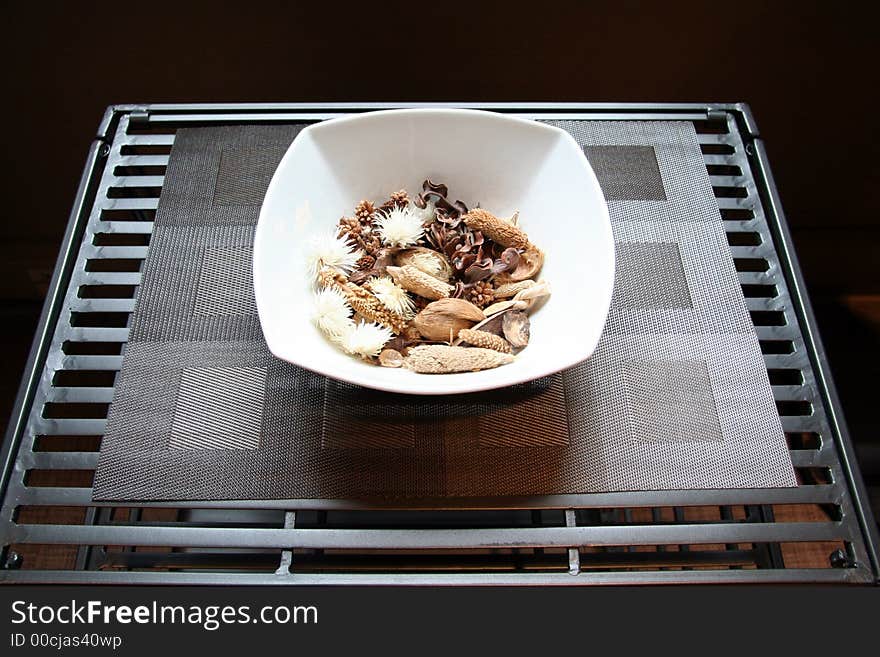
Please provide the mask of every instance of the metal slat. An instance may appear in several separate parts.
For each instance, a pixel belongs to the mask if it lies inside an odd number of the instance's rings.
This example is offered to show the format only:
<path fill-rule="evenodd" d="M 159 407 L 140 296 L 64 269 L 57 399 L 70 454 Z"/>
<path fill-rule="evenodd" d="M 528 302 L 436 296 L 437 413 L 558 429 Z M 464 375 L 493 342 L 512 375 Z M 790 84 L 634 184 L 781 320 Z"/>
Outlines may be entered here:
<path fill-rule="evenodd" d="M 167 166 L 170 155 L 120 155 L 113 166 L 134 166 L 138 167 L 151 166 Z"/>
<path fill-rule="evenodd" d="M 116 178 L 112 186 L 121 188 L 136 187 L 162 187 L 164 183 L 164 176 L 142 175 L 127 175 Z"/>
<path fill-rule="evenodd" d="M 127 234 L 151 234 L 153 230 L 153 222 L 149 221 L 99 221 L 96 225 L 96 233 Z"/>
<path fill-rule="evenodd" d="M 68 326 L 62 328 L 59 332 L 60 337 L 65 340 L 81 342 L 127 342 L 128 328 L 88 327 L 72 327 Z"/>
<path fill-rule="evenodd" d="M 503 529 L 419 530 L 391 529 L 371 530 L 293 529 L 266 528 L 262 529 L 116 526 L 13 525 L 8 532 L 11 542 L 49 544 L 160 546 L 190 547 L 287 548 L 384 550 L 431 549 L 497 549 L 586 546 L 653 545 L 681 543 L 694 544 L 843 540 L 850 538 L 844 526 L 839 522 L 760 523 L 671 525 L 641 525 L 637 527 L 615 527 L 611 526 Z"/>
<path fill-rule="evenodd" d="M 77 403 L 111 403 L 113 398 L 114 388 L 110 387 L 54 387 L 48 392 L 47 401 L 54 402 Z"/>
<path fill-rule="evenodd" d="M 83 248 L 83 253 L 84 257 L 93 259 L 97 258 L 116 259 L 145 259 L 149 248 L 145 246 L 100 246 L 88 245 Z"/>
<path fill-rule="evenodd" d="M 125 134 L 124 130 L 119 143 L 120 147 L 128 145 L 134 146 L 151 145 L 164 145 L 171 146 L 174 141 L 174 134 Z"/>
<path fill-rule="evenodd" d="M 633 508 L 768 504 L 830 504 L 840 500 L 840 491 L 836 485 L 802 485 L 796 488 L 770 489 L 635 492 L 517 498 L 509 500 L 510 507 L 526 509 L 532 508 L 541 509 L 563 508 L 588 509 L 629 507 Z M 367 501 L 347 500 L 290 499 L 286 500 L 233 500 L 211 501 L 198 500 L 159 502 L 125 501 L 125 507 L 178 508 L 259 509 L 394 510 L 394 505 L 381 505 Z M 86 506 L 91 505 L 112 506 L 117 503 L 93 501 L 89 488 L 60 487 L 46 488 L 23 487 L 17 494 L 21 504 L 56 506 Z M 450 501 L 444 508 L 434 501 L 424 505 L 431 509 L 498 509 L 497 501 L 485 500 L 464 500 L 458 508 Z M 411 507 L 418 508 L 418 500 L 414 500 Z"/>
<path fill-rule="evenodd" d="M 149 197 L 147 198 L 106 198 L 101 201 L 100 209 L 107 210 L 157 210 L 159 198 Z"/>
<path fill-rule="evenodd" d="M 383 585 L 414 586 L 471 586 L 502 585 L 561 586 L 576 583 L 594 585 L 616 586 L 633 583 L 634 573 L 624 572 L 582 573 L 574 577 L 568 573 L 544 573 L 522 574 L 515 573 L 349 574 L 322 573 L 318 574 L 269 574 L 203 573 L 40 571 L 0 571 L 0 580 L 11 583 L 28 582 L 47 584 L 167 584 L 170 580 L 182 585 L 241 586 L 245 585 L 354 586 Z M 874 581 L 871 572 L 862 566 L 856 568 L 725 571 L 721 570 L 645 572 L 637 573 L 640 585 L 720 584 L 748 583 L 761 584 L 830 584 L 839 583 L 865 584 Z"/>
<path fill-rule="evenodd" d="M 61 361 L 61 365 L 60 369 L 71 370 L 120 370 L 123 357 L 114 355 L 65 355 Z"/>
<path fill-rule="evenodd" d="M 72 302 L 69 309 L 76 312 L 102 312 L 129 313 L 133 312 L 135 304 L 135 299 L 94 298 L 78 299 Z"/>
<path fill-rule="evenodd" d="M 156 124 L 170 124 L 198 122 L 250 123 L 255 122 L 265 123 L 268 119 L 274 122 L 314 122 L 347 116 L 351 112 L 340 112 L 325 111 L 319 112 L 274 113 L 269 117 L 262 113 L 208 114 L 156 114 L 150 117 L 150 122 Z M 615 121 L 624 120 L 628 121 L 645 120 L 702 120 L 706 118 L 704 113 L 692 112 L 688 113 L 644 112 L 629 114 L 622 116 L 618 113 L 595 113 L 585 114 L 562 112 L 542 111 L 539 118 L 549 120 L 598 120 Z M 533 118 L 535 113 L 528 111 L 522 112 L 510 111 L 505 113 L 511 116 L 523 118 Z"/>
<path fill-rule="evenodd" d="M 66 419 L 48 419 L 40 417 L 33 422 L 34 433 L 41 435 L 103 435 L 106 428 L 106 419 L 64 418 Z"/>
<path fill-rule="evenodd" d="M 94 452 L 32 452 L 21 458 L 21 463 L 24 468 L 47 469 L 94 470 L 97 465 L 98 453 Z"/>

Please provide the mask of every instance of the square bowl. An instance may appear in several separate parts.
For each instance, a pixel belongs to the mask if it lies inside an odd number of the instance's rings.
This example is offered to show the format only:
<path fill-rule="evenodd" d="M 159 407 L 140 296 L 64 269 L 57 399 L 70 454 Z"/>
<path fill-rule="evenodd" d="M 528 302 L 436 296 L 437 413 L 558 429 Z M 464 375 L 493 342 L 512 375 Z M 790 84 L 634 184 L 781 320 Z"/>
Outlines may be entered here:
<path fill-rule="evenodd" d="M 253 266 L 255 295 L 260 322 L 269 349 L 276 357 L 332 378 L 375 389 L 410 394 L 454 394 L 499 388 L 536 379 L 570 367 L 588 358 L 596 348 L 606 319 L 614 281 L 615 259 L 613 236 L 605 200 L 594 173 L 581 148 L 567 132 L 545 124 L 484 111 L 455 109 L 415 109 L 379 111 L 317 123 L 300 131 L 273 175 L 261 208 L 255 236 Z M 314 290 L 306 261 L 307 244 L 314 235 L 325 234 L 362 199 L 381 200 L 400 189 L 416 193 L 426 178 L 448 184 L 451 199 L 460 199 L 473 208 L 478 204 L 500 217 L 519 212 L 519 225 L 546 254 L 540 277 L 550 284 L 553 295 L 531 315 L 531 343 L 508 365 L 477 372 L 431 375 L 372 365 L 344 353 L 329 342 L 310 320 Z"/>

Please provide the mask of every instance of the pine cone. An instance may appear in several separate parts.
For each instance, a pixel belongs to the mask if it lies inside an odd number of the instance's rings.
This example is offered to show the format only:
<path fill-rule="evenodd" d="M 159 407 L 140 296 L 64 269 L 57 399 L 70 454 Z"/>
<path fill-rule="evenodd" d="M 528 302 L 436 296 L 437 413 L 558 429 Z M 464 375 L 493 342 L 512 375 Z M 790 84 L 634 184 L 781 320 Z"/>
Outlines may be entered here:
<path fill-rule="evenodd" d="M 382 246 L 381 238 L 368 227 L 363 226 L 357 217 L 343 217 L 339 223 L 339 230 L 338 235 L 345 238 L 350 245 L 363 251 L 368 255 L 375 256 Z"/>
<path fill-rule="evenodd" d="M 375 257 L 382 247 L 382 242 L 380 237 L 373 233 L 362 233 L 358 242 L 358 246 L 366 252 L 366 253 Z"/>
<path fill-rule="evenodd" d="M 370 253 L 366 253 L 356 262 L 355 267 L 358 270 L 370 270 L 374 266 L 376 261 L 375 257 L 369 254 Z"/>
<path fill-rule="evenodd" d="M 357 244 L 358 238 L 362 232 L 362 225 L 356 217 L 343 217 L 339 220 L 338 227 L 338 236 L 346 239 L 353 246 Z"/>
<path fill-rule="evenodd" d="M 389 200 L 382 204 L 379 208 L 380 211 L 385 211 L 396 207 L 401 209 L 407 207 L 410 201 L 408 194 L 405 190 L 401 190 L 390 195 Z"/>
<path fill-rule="evenodd" d="M 489 281 L 479 281 L 469 288 L 465 298 L 481 308 L 486 307 L 494 301 L 495 297 L 493 286 Z"/>
<path fill-rule="evenodd" d="M 372 202 L 368 200 L 363 200 L 358 203 L 355 209 L 355 215 L 361 225 L 368 228 L 372 228 L 374 217 L 375 219 L 376 208 Z"/>

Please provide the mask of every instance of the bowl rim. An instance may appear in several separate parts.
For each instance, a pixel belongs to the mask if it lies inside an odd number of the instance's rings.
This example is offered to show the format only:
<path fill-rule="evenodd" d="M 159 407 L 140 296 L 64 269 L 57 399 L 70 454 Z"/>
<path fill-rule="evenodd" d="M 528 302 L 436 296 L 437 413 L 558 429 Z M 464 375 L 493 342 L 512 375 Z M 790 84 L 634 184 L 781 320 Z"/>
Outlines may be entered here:
<path fill-rule="evenodd" d="M 306 365 L 281 354 L 264 328 L 266 313 L 266 298 L 261 304 L 261 278 L 257 273 L 258 254 L 264 241 L 266 202 L 276 187 L 282 184 L 280 174 L 293 154 L 296 141 L 304 134 L 330 129 L 343 123 L 366 122 L 391 116 L 422 115 L 444 115 L 475 116 L 549 132 L 574 146 L 585 169 L 586 182 L 602 200 L 600 223 L 602 238 L 609 246 L 609 260 L 610 278 L 602 304 L 603 328 L 609 311 L 614 285 L 616 262 L 613 233 L 606 200 L 593 169 L 577 141 L 565 130 L 530 119 L 485 110 L 466 108 L 424 107 L 420 108 L 401 108 L 377 110 L 327 119 L 304 127 L 293 140 L 274 171 L 261 205 L 253 240 L 252 274 L 257 312 L 262 332 L 269 351 L 277 358 L 320 375 L 348 383 L 386 392 L 424 396 L 462 394 L 499 389 L 528 382 L 566 370 L 590 358 L 599 344 L 604 328 L 600 330 L 594 343 L 585 354 L 576 361 L 560 366 L 548 366 L 525 371 L 521 374 L 505 378 L 503 382 L 488 382 L 471 372 L 436 375 L 413 374 L 433 384 L 411 390 L 403 386 L 412 379 L 389 377 L 369 382 L 355 376 L 350 376 L 319 365 Z M 374 368 L 382 371 L 401 372 L 394 368 Z"/>

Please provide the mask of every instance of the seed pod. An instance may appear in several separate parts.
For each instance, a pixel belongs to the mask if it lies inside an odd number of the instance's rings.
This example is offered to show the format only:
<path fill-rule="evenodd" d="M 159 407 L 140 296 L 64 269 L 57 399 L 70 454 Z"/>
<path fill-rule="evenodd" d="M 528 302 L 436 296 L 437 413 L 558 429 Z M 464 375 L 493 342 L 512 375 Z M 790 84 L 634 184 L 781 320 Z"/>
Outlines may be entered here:
<path fill-rule="evenodd" d="M 328 287 L 332 285 L 344 285 L 348 280 L 346 275 L 341 271 L 333 267 L 325 266 L 319 270 L 317 277 L 318 287 Z"/>
<path fill-rule="evenodd" d="M 433 341 L 453 341 L 461 329 L 472 327 L 476 323 L 485 319 L 485 315 L 477 306 L 463 299 L 448 298 L 432 302 L 419 312 L 412 321 L 412 325 L 425 339 Z"/>
<path fill-rule="evenodd" d="M 496 367 L 513 362 L 514 356 L 487 349 L 472 347 L 457 347 L 442 345 L 420 345 L 410 349 L 408 356 L 404 360 L 404 367 L 419 373 L 448 373 L 478 371 Z"/>
<path fill-rule="evenodd" d="M 536 284 L 534 280 L 527 279 L 522 281 L 506 283 L 495 288 L 494 292 L 496 299 L 503 299 L 512 297 L 521 291 L 530 288 Z"/>
<path fill-rule="evenodd" d="M 462 329 L 458 334 L 458 340 L 465 342 L 476 347 L 491 349 L 503 353 L 511 353 L 511 345 L 502 338 L 491 333 L 485 331 L 469 329 Z"/>
<path fill-rule="evenodd" d="M 527 346 L 530 338 L 530 321 L 528 316 L 525 312 L 519 311 L 512 311 L 504 314 L 502 322 L 503 333 L 510 345 L 516 348 L 523 348 Z"/>
<path fill-rule="evenodd" d="M 364 288 L 350 282 L 340 287 L 353 310 L 369 321 L 378 323 L 390 329 L 395 333 L 399 333 L 405 328 L 407 321 L 399 315 L 391 311 L 376 297 Z"/>
<path fill-rule="evenodd" d="M 411 265 L 405 265 L 401 267 L 388 266 L 386 271 L 398 284 L 406 290 L 423 297 L 434 300 L 449 297 L 453 291 L 454 287 L 422 271 Z"/>
<path fill-rule="evenodd" d="M 471 327 L 472 330 L 476 330 L 493 334 L 499 337 L 503 337 L 502 321 L 505 313 L 501 312 L 493 315 Z"/>
<path fill-rule="evenodd" d="M 473 230 L 482 232 L 483 235 L 505 247 L 514 247 L 520 249 L 527 249 L 530 245 L 527 234 L 511 222 L 499 218 L 484 209 L 477 208 L 465 214 L 462 218 L 466 225 Z"/>
<path fill-rule="evenodd" d="M 441 253 L 424 247 L 412 247 L 399 252 L 395 257 L 395 265 L 400 266 L 410 265 L 444 282 L 448 282 L 453 273 L 451 264 L 448 261 Z"/>

